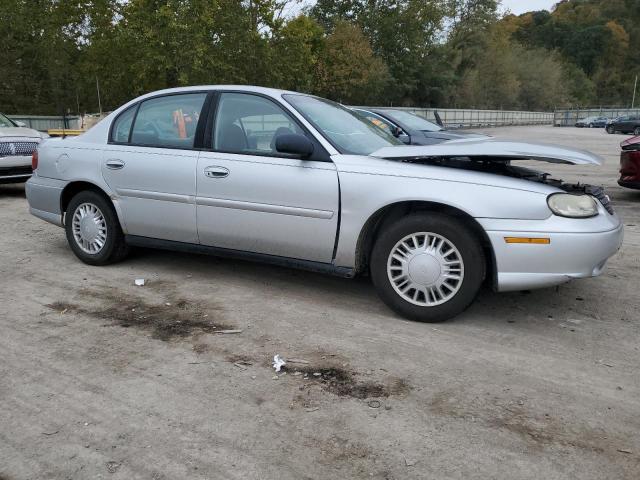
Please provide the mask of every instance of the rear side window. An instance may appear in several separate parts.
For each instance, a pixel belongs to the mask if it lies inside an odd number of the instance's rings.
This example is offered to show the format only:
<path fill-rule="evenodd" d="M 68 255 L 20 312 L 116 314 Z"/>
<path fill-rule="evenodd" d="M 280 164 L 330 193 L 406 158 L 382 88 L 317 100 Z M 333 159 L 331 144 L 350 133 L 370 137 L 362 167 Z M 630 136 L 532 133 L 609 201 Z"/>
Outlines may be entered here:
<path fill-rule="evenodd" d="M 146 100 L 140 105 L 133 128 L 131 138 L 132 144 L 156 147 L 183 148 L 188 149 L 193 148 L 197 126 L 206 97 L 206 93 L 198 93 L 196 94 L 184 94 L 167 96 Z"/>
<path fill-rule="evenodd" d="M 112 141 L 120 143 L 127 143 L 129 140 L 129 136 L 131 127 L 137 106 L 138 105 L 134 105 L 118 116 L 112 127 Z"/>

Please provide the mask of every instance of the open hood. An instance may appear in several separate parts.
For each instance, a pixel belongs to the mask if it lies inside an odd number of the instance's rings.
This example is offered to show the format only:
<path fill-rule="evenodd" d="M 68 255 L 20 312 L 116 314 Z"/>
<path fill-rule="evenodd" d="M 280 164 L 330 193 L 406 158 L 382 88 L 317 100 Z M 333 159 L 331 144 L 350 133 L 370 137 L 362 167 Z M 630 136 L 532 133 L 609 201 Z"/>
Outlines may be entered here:
<path fill-rule="evenodd" d="M 490 138 L 486 139 L 471 138 L 449 141 L 435 145 L 423 146 L 401 146 L 385 147 L 372 153 L 371 156 L 388 159 L 455 158 L 467 157 L 485 161 L 506 162 L 512 160 L 538 160 L 552 163 L 571 164 L 589 164 L 600 165 L 604 164 L 604 159 L 599 156 L 586 151 L 556 145 L 509 141 Z"/>

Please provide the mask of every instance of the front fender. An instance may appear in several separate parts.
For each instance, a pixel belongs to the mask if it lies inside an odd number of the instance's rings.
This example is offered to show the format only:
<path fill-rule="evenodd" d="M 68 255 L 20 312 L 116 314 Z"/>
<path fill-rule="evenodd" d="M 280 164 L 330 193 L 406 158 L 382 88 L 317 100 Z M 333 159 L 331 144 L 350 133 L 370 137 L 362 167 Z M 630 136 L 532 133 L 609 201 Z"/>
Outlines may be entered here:
<path fill-rule="evenodd" d="M 336 265 L 354 268 L 356 264 L 358 240 L 369 219 L 382 209 L 388 206 L 405 202 L 427 202 L 441 204 L 458 210 L 476 219 L 487 218 L 541 220 L 551 217 L 546 201 L 547 194 L 539 191 L 530 191 L 476 183 L 455 181 L 451 179 L 436 178 L 435 171 L 429 178 L 348 171 L 339 171 L 341 195 L 341 219 L 339 237 L 335 260 Z M 407 171 L 414 165 L 407 165 Z"/>

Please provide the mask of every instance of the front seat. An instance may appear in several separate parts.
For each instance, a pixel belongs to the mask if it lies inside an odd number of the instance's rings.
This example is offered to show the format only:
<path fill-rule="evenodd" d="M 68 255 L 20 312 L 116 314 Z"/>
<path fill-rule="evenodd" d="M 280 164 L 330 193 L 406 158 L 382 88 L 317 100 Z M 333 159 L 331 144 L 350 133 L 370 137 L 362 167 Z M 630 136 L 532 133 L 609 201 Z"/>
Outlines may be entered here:
<path fill-rule="evenodd" d="M 220 138 L 216 139 L 217 148 L 218 150 L 235 152 L 236 151 L 242 151 L 248 149 L 247 140 L 244 132 L 240 126 L 230 123 L 223 126 L 218 133 Z"/>

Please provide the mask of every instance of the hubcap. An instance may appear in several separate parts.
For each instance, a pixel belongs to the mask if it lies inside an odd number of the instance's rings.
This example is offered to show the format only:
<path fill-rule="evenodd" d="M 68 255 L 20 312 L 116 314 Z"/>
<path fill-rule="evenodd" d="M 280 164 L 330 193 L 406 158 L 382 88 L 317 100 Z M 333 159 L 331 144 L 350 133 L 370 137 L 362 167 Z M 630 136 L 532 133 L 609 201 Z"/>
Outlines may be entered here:
<path fill-rule="evenodd" d="M 464 277 L 464 265 L 461 254 L 453 243 L 446 238 L 438 234 L 427 232 L 421 232 L 408 235 L 398 242 L 392 249 L 388 258 L 387 267 L 388 277 L 394 289 L 404 300 L 419 306 L 435 306 L 443 304 L 455 296 L 462 284 Z"/>
<path fill-rule="evenodd" d="M 100 209 L 96 206 L 90 203 L 83 203 L 77 207 L 73 215 L 72 224 L 73 236 L 78 246 L 86 253 L 94 255 L 100 252 L 106 243 L 107 235 L 107 228 L 105 219 Z"/>

